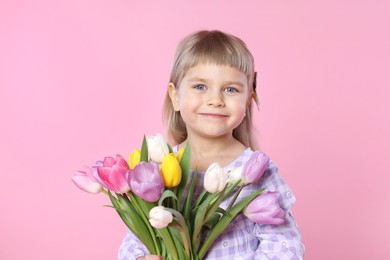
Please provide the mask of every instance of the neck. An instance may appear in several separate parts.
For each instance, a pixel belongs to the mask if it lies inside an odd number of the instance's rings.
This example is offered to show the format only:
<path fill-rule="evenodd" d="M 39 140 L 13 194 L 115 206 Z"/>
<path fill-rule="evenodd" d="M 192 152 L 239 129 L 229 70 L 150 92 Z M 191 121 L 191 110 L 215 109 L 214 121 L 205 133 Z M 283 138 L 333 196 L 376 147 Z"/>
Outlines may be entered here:
<path fill-rule="evenodd" d="M 194 154 L 204 155 L 220 153 L 220 152 L 225 151 L 238 142 L 233 136 L 220 137 L 216 138 L 208 138 L 196 137 L 188 136 L 188 138 L 179 146 L 183 147 L 187 144 L 189 144 L 191 148 L 191 153 Z"/>
<path fill-rule="evenodd" d="M 244 151 L 246 147 L 232 136 L 233 135 L 215 138 L 211 138 L 195 136 L 188 135 L 188 139 L 179 146 L 183 147 L 187 144 L 189 144 L 191 149 L 191 162 L 193 169 L 197 168 L 202 171 L 205 171 L 210 164 L 214 162 L 218 162 L 221 166 L 225 166 L 231 162 Z"/>

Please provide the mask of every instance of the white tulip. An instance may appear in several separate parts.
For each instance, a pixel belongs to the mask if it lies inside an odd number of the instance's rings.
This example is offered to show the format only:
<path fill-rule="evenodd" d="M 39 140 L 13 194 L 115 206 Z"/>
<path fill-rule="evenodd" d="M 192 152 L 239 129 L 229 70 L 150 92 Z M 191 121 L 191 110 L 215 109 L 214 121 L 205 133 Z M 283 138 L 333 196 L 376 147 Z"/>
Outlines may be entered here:
<path fill-rule="evenodd" d="M 211 193 L 220 192 L 225 188 L 228 179 L 228 175 L 222 167 L 217 163 L 212 163 L 208 168 L 205 174 L 204 179 L 204 186 L 205 190 Z"/>
<path fill-rule="evenodd" d="M 231 183 L 235 183 L 240 180 L 241 180 L 242 176 L 243 166 L 239 166 L 241 167 L 237 167 L 233 169 L 229 172 L 229 177 L 228 182 Z"/>
<path fill-rule="evenodd" d="M 152 226 L 158 229 L 159 229 L 163 228 L 167 226 L 173 221 L 173 217 L 172 213 L 164 209 L 166 208 L 162 206 L 157 206 L 153 208 L 152 208 L 149 213 L 149 221 Z"/>
<path fill-rule="evenodd" d="M 157 163 L 161 163 L 165 157 L 169 154 L 169 150 L 166 142 L 161 134 L 157 134 L 154 136 L 147 136 L 146 139 L 148 147 L 148 152 L 151 159 L 153 161 Z"/>

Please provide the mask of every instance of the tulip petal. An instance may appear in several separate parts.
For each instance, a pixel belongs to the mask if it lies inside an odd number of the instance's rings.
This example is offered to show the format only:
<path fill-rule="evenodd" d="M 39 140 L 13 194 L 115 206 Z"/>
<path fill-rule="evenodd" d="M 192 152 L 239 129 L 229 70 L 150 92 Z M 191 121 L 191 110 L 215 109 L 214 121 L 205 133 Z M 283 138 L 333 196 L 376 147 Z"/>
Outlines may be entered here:
<path fill-rule="evenodd" d="M 182 171 L 179 163 L 176 157 L 173 153 L 170 153 L 163 159 L 161 167 L 161 171 L 165 186 L 170 188 L 179 185 L 182 177 Z"/>
<path fill-rule="evenodd" d="M 163 191 L 164 187 L 164 183 L 159 170 L 159 166 L 154 163 L 150 163 L 142 162 L 137 164 L 133 170 L 129 171 L 128 178 L 128 182 L 132 191 L 138 196 L 144 200 L 149 202 L 153 202 L 157 201 L 160 197 Z"/>
<path fill-rule="evenodd" d="M 208 168 L 204 176 L 204 189 L 210 193 L 221 192 L 224 188 L 226 185 L 228 179 L 228 175 L 221 166 L 217 163 L 212 163 Z"/>
<path fill-rule="evenodd" d="M 275 192 L 268 192 L 262 194 L 258 196 L 251 202 L 247 206 L 243 211 L 244 215 L 248 217 L 252 221 L 257 223 L 278 225 L 284 223 L 284 211 L 280 207 L 278 200 L 279 193 Z"/>
<path fill-rule="evenodd" d="M 114 191 L 118 193 L 125 193 L 129 191 L 130 189 L 127 182 L 126 176 L 126 172 L 123 167 L 119 167 L 116 165 L 114 165 L 112 169 L 110 176 L 109 174 L 109 179 L 110 183 L 114 189 L 113 191 Z"/>
<path fill-rule="evenodd" d="M 169 155 L 169 149 L 167 144 L 161 134 L 158 134 L 154 136 L 147 136 L 146 138 L 148 149 L 149 155 L 152 161 L 156 162 L 157 163 L 161 163 L 165 156 Z"/>
<path fill-rule="evenodd" d="M 84 169 L 77 171 L 73 177 L 72 176 L 72 180 L 76 186 L 85 191 L 91 193 L 99 193 L 102 189 L 102 188 L 99 182 L 93 177 L 91 168 L 87 166 L 84 166 Z"/>
<path fill-rule="evenodd" d="M 114 188 L 112 184 L 111 186 L 110 180 L 111 168 L 109 167 L 99 166 L 101 167 L 97 167 L 97 172 L 98 176 L 100 179 L 103 185 L 104 186 L 108 189 L 114 191 Z"/>
<path fill-rule="evenodd" d="M 105 157 L 103 161 L 103 165 L 106 167 L 113 167 L 111 166 L 115 165 L 116 161 L 113 157 L 112 157 L 109 156 Z"/>
<path fill-rule="evenodd" d="M 152 208 L 149 213 L 149 221 L 153 227 L 157 228 L 158 229 L 163 228 L 169 225 L 173 220 L 173 215 L 162 206 L 157 206 L 153 208 Z"/>
<path fill-rule="evenodd" d="M 129 168 L 129 166 L 127 162 L 121 155 L 117 155 L 116 157 L 116 161 L 115 165 L 118 166 L 120 166 L 126 169 L 126 172 Z"/>
<path fill-rule="evenodd" d="M 253 183 L 259 180 L 264 173 L 266 169 L 270 159 L 267 155 L 259 151 L 254 151 L 256 152 L 253 152 L 250 158 L 244 166 L 243 170 L 242 171 L 242 183 L 246 184 L 251 183 Z"/>
<path fill-rule="evenodd" d="M 100 184 L 96 182 L 94 182 L 90 179 L 83 176 L 74 176 L 73 175 L 72 180 L 76 186 L 85 191 L 91 193 L 95 194 L 101 192 L 102 188 Z"/>

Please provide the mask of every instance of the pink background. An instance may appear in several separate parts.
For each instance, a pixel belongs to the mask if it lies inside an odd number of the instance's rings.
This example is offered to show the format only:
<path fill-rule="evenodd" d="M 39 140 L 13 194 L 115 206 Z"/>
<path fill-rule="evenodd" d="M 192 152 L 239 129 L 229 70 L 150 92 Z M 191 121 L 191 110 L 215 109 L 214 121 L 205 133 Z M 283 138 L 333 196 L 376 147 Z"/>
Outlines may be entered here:
<path fill-rule="evenodd" d="M 139 147 L 143 134 L 164 133 L 160 112 L 176 44 L 183 37 L 196 29 L 220 29 L 236 35 L 245 40 L 255 56 L 259 78 L 261 109 L 254 115 L 261 146 L 279 166 L 282 174 L 298 197 L 294 210 L 306 247 L 306 259 L 389 259 L 390 212 L 389 208 L 390 100 L 389 68 L 390 64 L 390 6 L 388 1 L 349 0 L 309 1 L 185 1 L 113 1 L 91 0 L 74 1 L 24 0 L 0 1 L 0 156 L 1 160 L 0 259 L 114 259 L 126 229 L 114 211 L 103 206 L 109 202 L 103 194 L 89 195 L 76 188 L 69 178 L 84 164 L 91 164 L 107 155 L 123 154 L 126 158 L 132 149 Z"/>

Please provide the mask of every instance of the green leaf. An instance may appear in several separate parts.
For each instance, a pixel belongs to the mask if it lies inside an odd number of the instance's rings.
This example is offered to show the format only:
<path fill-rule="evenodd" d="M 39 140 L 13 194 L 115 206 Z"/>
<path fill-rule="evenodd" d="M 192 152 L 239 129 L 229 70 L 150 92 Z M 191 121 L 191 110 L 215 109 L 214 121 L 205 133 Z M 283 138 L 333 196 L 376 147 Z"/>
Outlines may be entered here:
<path fill-rule="evenodd" d="M 200 239 L 201 232 L 203 224 L 204 224 L 205 216 L 208 210 L 209 205 L 212 198 L 210 195 L 197 209 L 196 212 L 192 211 L 193 215 L 192 214 L 191 218 L 193 221 L 194 226 L 192 227 L 193 229 L 192 237 L 193 247 L 195 251 L 197 251 Z"/>
<path fill-rule="evenodd" d="M 195 188 L 195 187 L 197 180 L 197 172 L 196 170 L 192 176 L 189 188 L 188 187 L 188 192 L 186 200 L 182 211 L 185 219 L 189 219 L 190 218 L 191 206 L 192 199 Z"/>
<path fill-rule="evenodd" d="M 212 229 L 216 224 L 220 218 L 222 216 L 216 212 L 212 214 L 207 220 L 204 224 L 204 226 L 208 228 L 208 229 Z"/>
<path fill-rule="evenodd" d="M 168 228 L 172 237 L 177 250 L 178 255 L 178 259 L 189 259 L 188 255 L 187 257 L 184 248 L 182 236 L 179 230 L 180 230 L 180 225 L 178 224 L 174 224 L 171 226 L 172 222 L 170 225 L 169 223 L 169 228 Z"/>
<path fill-rule="evenodd" d="M 169 144 L 167 144 L 167 145 L 169 152 L 169 153 L 173 153 L 173 150 L 171 145 Z"/>
<path fill-rule="evenodd" d="M 204 218 L 204 222 L 208 221 L 209 217 L 214 214 L 219 207 L 219 206 L 222 201 L 224 197 L 224 189 L 223 191 L 219 193 L 213 194 L 214 195 L 211 200 L 209 205 L 211 206 L 208 209 Z"/>
<path fill-rule="evenodd" d="M 158 202 L 158 205 L 161 206 L 162 206 L 163 201 L 167 198 L 171 197 L 175 199 L 177 201 L 178 199 L 176 195 L 173 191 L 169 190 L 164 190 L 164 191 L 161 196 Z"/>
<path fill-rule="evenodd" d="M 138 196 L 131 191 L 129 192 L 129 196 L 131 200 L 136 205 L 134 206 L 139 206 L 139 211 L 143 213 L 147 220 L 148 219 L 149 213 L 152 208 L 156 206 L 156 203 L 148 202 L 143 200 Z M 148 221 L 146 222 L 150 223 Z"/>
<path fill-rule="evenodd" d="M 187 144 L 183 153 L 182 157 L 180 161 L 180 165 L 182 172 L 182 179 L 180 183 L 177 187 L 177 195 L 178 199 L 177 204 L 177 208 L 179 208 L 181 204 L 181 199 L 189 177 L 191 170 L 191 150 L 189 144 Z"/>
<path fill-rule="evenodd" d="M 170 208 L 166 208 L 167 211 L 171 212 L 174 216 L 176 220 L 179 224 L 179 230 L 182 237 L 181 240 L 184 246 L 186 252 L 187 258 L 185 259 L 188 259 L 192 253 L 192 249 L 190 235 L 189 230 L 187 226 L 187 224 L 182 214 L 178 211 Z"/>
<path fill-rule="evenodd" d="M 167 228 L 163 228 L 161 229 L 156 229 L 156 231 L 162 239 L 162 241 L 165 245 L 166 251 L 168 256 L 172 258 L 169 259 L 179 259 L 178 256 L 178 254 L 176 246 L 174 242 L 171 234 Z M 164 259 L 166 259 L 165 257 Z"/>
<path fill-rule="evenodd" d="M 141 151 L 140 161 L 143 162 L 147 162 L 148 160 L 148 148 L 145 134 L 143 140 L 142 144 Z"/>
<path fill-rule="evenodd" d="M 237 186 L 237 185 L 241 183 L 241 180 L 239 180 L 234 183 L 229 183 L 225 189 L 225 193 L 224 198 L 225 200 L 228 196 L 232 195 L 231 194 Z"/>
<path fill-rule="evenodd" d="M 195 203 L 194 207 L 192 208 L 196 208 L 207 199 L 209 195 L 210 195 L 212 194 L 208 193 L 205 189 L 199 196 Z"/>
<path fill-rule="evenodd" d="M 222 216 L 220 220 L 214 227 L 210 232 L 206 240 L 202 246 L 201 247 L 198 253 L 199 258 L 202 259 L 207 251 L 208 249 L 214 241 L 220 234 L 236 217 L 253 199 L 264 191 L 264 189 L 259 189 L 251 194 L 247 197 L 236 204 L 228 211 Z"/>
<path fill-rule="evenodd" d="M 152 254 L 159 254 L 159 248 L 156 242 L 155 235 L 151 226 L 147 218 L 144 217 L 142 209 L 134 207 L 134 205 L 130 201 L 126 195 L 121 194 L 117 194 L 118 199 L 122 207 L 121 214 L 125 215 L 129 223 L 128 227 L 144 244 Z"/>

